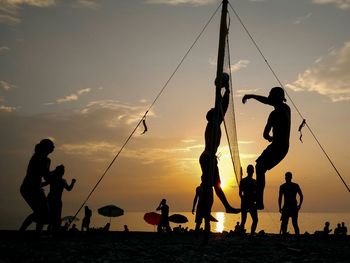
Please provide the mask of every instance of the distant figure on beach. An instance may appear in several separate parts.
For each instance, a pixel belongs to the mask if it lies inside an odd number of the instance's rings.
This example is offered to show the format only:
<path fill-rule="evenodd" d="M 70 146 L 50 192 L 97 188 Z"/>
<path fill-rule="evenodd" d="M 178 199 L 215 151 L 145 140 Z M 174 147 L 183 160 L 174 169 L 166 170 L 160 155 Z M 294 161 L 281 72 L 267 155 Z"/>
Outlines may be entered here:
<path fill-rule="evenodd" d="M 229 75 L 223 72 L 221 88 L 216 78 L 215 83 L 216 87 L 215 108 L 211 108 L 206 114 L 207 124 L 205 131 L 205 148 L 201 155 L 199 160 L 202 172 L 201 181 L 202 179 L 202 185 L 206 191 L 202 193 L 204 198 L 209 198 L 209 204 L 211 198 L 209 193 L 205 193 L 213 186 L 216 194 L 224 206 L 227 213 L 239 213 L 240 209 L 233 208 L 228 202 L 226 197 L 221 187 L 221 183 L 216 154 L 217 150 L 220 144 L 221 136 L 222 135 L 220 126 L 223 120 L 229 105 L 229 95 L 230 91 L 229 86 Z M 221 89 L 226 88 L 223 97 L 221 94 Z M 207 210 L 207 216 L 209 216 L 208 211 L 210 214 L 211 206 Z M 208 194 L 208 197 L 204 196 Z"/>
<path fill-rule="evenodd" d="M 269 115 L 263 134 L 264 139 L 270 142 L 267 148 L 261 154 L 256 161 L 257 192 L 257 209 L 261 210 L 264 209 L 264 204 L 263 199 L 265 184 L 265 173 L 270 170 L 283 160 L 286 155 L 287 155 L 289 147 L 290 130 L 291 122 L 291 111 L 289 106 L 284 102 L 286 101 L 284 91 L 281 87 L 275 87 L 271 89 L 268 97 L 251 94 L 244 95 L 242 99 L 244 105 L 248 99 L 254 99 L 261 103 L 273 106 L 274 110 Z"/>
<path fill-rule="evenodd" d="M 128 233 L 129 231 L 128 226 L 126 225 L 124 225 L 124 232 Z"/>
<path fill-rule="evenodd" d="M 301 190 L 298 184 L 292 182 L 292 172 L 286 172 L 285 177 L 285 183 L 280 186 L 279 193 L 278 201 L 279 209 L 281 213 L 281 231 L 282 235 L 287 235 L 287 229 L 289 218 L 290 216 L 292 219 L 292 223 L 295 231 L 295 235 L 299 235 L 298 217 L 298 213 L 300 209 L 303 202 L 303 195 Z M 299 195 L 299 204 L 297 201 L 297 195 Z M 283 207 L 282 206 L 282 198 L 284 198 Z"/>
<path fill-rule="evenodd" d="M 71 228 L 70 227 L 69 232 L 73 232 L 74 233 L 79 232 L 78 227 L 77 229 L 76 224 L 73 224 Z"/>
<path fill-rule="evenodd" d="M 89 230 L 90 222 L 92 214 L 92 210 L 87 206 L 85 206 L 84 218 L 83 218 L 81 227 L 81 231 L 84 231 L 84 228 L 87 232 Z"/>
<path fill-rule="evenodd" d="M 64 189 L 71 191 L 76 181 L 75 179 L 72 179 L 72 183 L 68 185 L 67 181 L 63 177 L 65 170 L 64 165 L 58 165 L 52 173 L 49 183 L 50 185 L 50 191 L 47 197 L 48 201 L 50 217 L 50 229 L 54 232 L 59 231 L 61 223 L 62 205 L 62 194 Z"/>
<path fill-rule="evenodd" d="M 249 212 L 252 219 L 251 231 L 251 235 L 254 235 L 257 226 L 258 220 L 258 215 L 256 207 L 256 181 L 253 177 L 254 171 L 254 166 L 252 165 L 248 165 L 247 168 L 247 177 L 243 178 L 240 183 L 239 188 L 239 194 L 241 198 L 241 222 L 240 226 L 242 231 L 244 231 L 247 217 L 247 212 Z"/>
<path fill-rule="evenodd" d="M 342 231 L 342 228 L 340 223 L 338 223 L 336 228 L 334 230 L 334 235 L 341 235 Z"/>
<path fill-rule="evenodd" d="M 42 139 L 35 147 L 35 151 L 29 162 L 27 170 L 26 175 L 20 188 L 20 191 L 22 196 L 31 208 L 34 211 L 24 221 L 21 226 L 19 231 L 25 231 L 32 222 L 36 222 L 36 231 L 41 232 L 43 225 L 49 223 L 49 209 L 46 196 L 42 187 L 42 179 L 49 182 L 51 173 L 50 170 L 50 165 L 51 161 L 47 156 L 54 151 L 54 143 L 49 139 Z"/>
<path fill-rule="evenodd" d="M 330 222 L 326 221 L 324 226 L 323 231 L 324 236 L 328 236 L 332 231 L 332 229 L 330 229 Z"/>
<path fill-rule="evenodd" d="M 102 231 L 107 232 L 109 231 L 110 227 L 110 223 L 109 222 L 107 223 L 106 224 L 102 229 Z"/>
<path fill-rule="evenodd" d="M 159 225 L 157 226 L 157 230 L 159 233 L 163 232 L 164 227 L 165 229 L 165 231 L 169 233 L 171 230 L 169 223 L 169 207 L 166 203 L 166 199 L 162 199 L 162 200 L 159 205 L 156 209 L 158 212 L 160 209 L 161 213 L 161 219 Z"/>
<path fill-rule="evenodd" d="M 241 229 L 240 222 L 236 222 L 236 224 L 234 228 L 234 233 L 241 233 Z"/>
<path fill-rule="evenodd" d="M 210 190 L 209 197 L 205 198 L 203 196 L 203 189 L 202 182 L 196 189 L 194 200 L 193 199 L 192 213 L 193 215 L 195 211 L 196 212 L 195 217 L 195 221 L 196 225 L 195 228 L 195 232 L 199 232 L 200 231 L 200 227 L 203 220 L 204 218 L 205 228 L 206 229 L 210 228 L 210 210 L 209 213 L 209 217 L 205 215 L 207 215 L 207 210 L 209 206 L 211 208 L 213 201 L 213 191 L 211 186 Z M 197 209 L 196 207 L 197 204 Z"/>
<path fill-rule="evenodd" d="M 344 221 L 343 223 L 342 221 L 341 228 L 341 235 L 345 235 L 346 236 L 347 235 L 347 231 L 348 231 L 346 226 L 345 225 Z"/>

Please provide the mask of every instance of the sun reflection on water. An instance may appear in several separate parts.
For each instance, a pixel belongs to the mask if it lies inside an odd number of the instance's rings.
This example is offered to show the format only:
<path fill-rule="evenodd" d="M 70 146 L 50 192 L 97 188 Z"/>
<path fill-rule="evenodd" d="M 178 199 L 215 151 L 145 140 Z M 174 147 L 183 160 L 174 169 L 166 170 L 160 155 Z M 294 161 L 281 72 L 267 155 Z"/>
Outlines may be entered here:
<path fill-rule="evenodd" d="M 220 233 L 224 231 L 225 215 L 225 213 L 223 212 L 215 212 L 217 213 L 213 213 L 213 215 L 218 221 L 217 223 L 216 221 L 213 232 L 218 232 Z"/>

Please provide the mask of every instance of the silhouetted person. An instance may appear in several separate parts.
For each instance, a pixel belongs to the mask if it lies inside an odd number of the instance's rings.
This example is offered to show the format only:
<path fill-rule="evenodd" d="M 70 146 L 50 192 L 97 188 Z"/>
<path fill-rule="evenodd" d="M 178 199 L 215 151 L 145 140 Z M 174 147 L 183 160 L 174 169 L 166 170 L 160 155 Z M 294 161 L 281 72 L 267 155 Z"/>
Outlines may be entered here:
<path fill-rule="evenodd" d="M 129 231 L 128 226 L 126 225 L 124 225 L 124 232 L 128 233 Z"/>
<path fill-rule="evenodd" d="M 330 222 L 326 221 L 328 222 L 325 222 L 325 225 L 323 230 L 323 234 L 324 236 L 328 236 L 329 234 L 330 232 L 331 234 L 332 229 L 328 228 L 330 227 Z"/>
<path fill-rule="evenodd" d="M 251 230 L 251 234 L 252 236 L 255 232 L 257 226 L 258 220 L 258 215 L 256 207 L 256 181 L 253 177 L 254 171 L 254 166 L 252 165 L 248 165 L 247 170 L 247 177 L 243 178 L 240 183 L 239 188 L 239 194 L 241 198 L 241 227 L 243 232 L 244 230 L 247 217 L 247 212 L 249 212 L 251 216 L 252 220 Z"/>
<path fill-rule="evenodd" d="M 102 230 L 106 232 L 108 232 L 110 228 L 110 223 L 108 222 L 103 228 Z"/>
<path fill-rule="evenodd" d="M 221 136 L 222 135 L 220 126 L 223 121 L 225 115 L 228 108 L 229 102 L 229 95 L 230 91 L 229 86 L 229 75 L 224 72 L 222 79 L 222 87 L 217 86 L 219 85 L 217 79 L 215 82 L 216 87 L 215 108 L 210 109 L 206 114 L 206 118 L 208 122 L 205 131 L 205 148 L 203 152 L 200 157 L 199 161 L 201 166 L 202 174 L 202 182 L 204 189 L 209 190 L 213 185 L 216 194 L 221 201 L 224 206 L 227 213 L 239 213 L 241 209 L 236 209 L 232 207 L 228 202 L 226 197 L 221 187 L 221 183 L 217 161 L 216 153 L 218 148 L 220 144 Z M 225 91 L 223 97 L 221 94 L 221 89 L 225 87 Z M 210 205 L 209 212 L 210 214 L 211 207 Z M 208 193 L 209 197 L 210 200 L 210 193 Z"/>
<path fill-rule="evenodd" d="M 21 194 L 33 211 L 24 221 L 20 227 L 20 231 L 25 231 L 32 222 L 36 222 L 36 231 L 39 232 L 42 230 L 44 224 L 49 224 L 49 210 L 46 196 L 42 187 L 42 179 L 48 181 L 50 178 L 50 165 L 51 161 L 47 156 L 54 151 L 54 143 L 49 139 L 44 139 L 39 142 L 35 147 L 35 151 L 29 162 L 27 170 L 26 175 L 20 188 Z"/>
<path fill-rule="evenodd" d="M 59 230 L 61 224 L 62 202 L 62 194 L 64 189 L 71 191 L 76 181 L 75 179 L 72 179 L 72 183 L 68 185 L 67 181 L 63 177 L 65 170 L 64 165 L 58 165 L 52 173 L 51 177 L 49 181 L 50 187 L 50 191 L 47 197 L 49 206 L 50 218 L 50 227 L 54 233 Z"/>
<path fill-rule="evenodd" d="M 338 223 L 336 228 L 334 230 L 334 235 L 341 235 L 342 231 L 341 225 L 342 224 Z"/>
<path fill-rule="evenodd" d="M 249 99 L 254 99 L 264 104 L 270 105 L 274 107 L 274 110 L 269 115 L 263 134 L 264 139 L 270 142 L 267 148 L 261 154 L 256 161 L 257 192 L 257 209 L 264 209 L 263 197 L 265 184 L 265 173 L 277 165 L 287 155 L 289 147 L 290 130 L 291 120 L 291 114 L 290 107 L 284 102 L 286 101 L 284 91 L 281 87 L 275 87 L 271 89 L 268 97 L 250 94 L 244 95 L 241 102 L 245 103 Z"/>
<path fill-rule="evenodd" d="M 87 206 L 85 206 L 84 218 L 83 218 L 81 227 L 81 231 L 84 231 L 84 228 L 87 232 L 89 229 L 89 227 L 92 214 L 92 210 Z"/>
<path fill-rule="evenodd" d="M 210 220 L 211 216 L 210 215 L 210 210 L 208 213 L 208 207 L 211 207 L 213 203 L 213 192 L 212 187 L 209 194 L 209 205 L 208 203 L 208 199 L 204 199 L 203 196 L 204 192 L 203 194 L 204 189 L 201 183 L 200 185 L 196 187 L 196 192 L 193 201 L 192 210 L 192 214 L 196 213 L 195 221 L 196 223 L 195 231 L 198 232 L 202 223 L 202 222 L 204 218 L 204 223 L 206 227 L 206 228 L 210 227 Z M 209 217 L 205 216 L 209 213 Z M 197 210 L 196 208 L 197 205 Z"/>
<path fill-rule="evenodd" d="M 278 201 L 279 209 L 281 213 L 281 231 L 282 235 L 287 235 L 287 229 L 289 218 L 290 217 L 292 218 L 292 222 L 294 229 L 296 235 L 299 235 L 298 217 L 298 213 L 300 209 L 303 202 L 303 195 L 301 190 L 298 184 L 292 182 L 292 173 L 288 171 L 285 175 L 285 183 L 280 186 L 279 193 Z M 299 205 L 297 199 L 297 195 L 299 195 Z M 282 205 L 282 198 L 284 199 L 283 206 Z"/>
<path fill-rule="evenodd" d="M 235 226 L 234 231 L 236 233 L 241 233 L 242 230 L 244 230 L 244 226 L 243 229 L 241 227 L 239 222 L 237 222 Z"/>
<path fill-rule="evenodd" d="M 78 227 L 77 229 L 76 224 L 73 224 L 71 228 L 70 227 L 69 232 L 71 232 L 75 233 L 79 232 Z"/>
<path fill-rule="evenodd" d="M 166 232 L 171 232 L 171 229 L 169 225 L 169 207 L 166 203 L 166 199 L 162 199 L 162 200 L 156 210 L 159 211 L 160 209 L 161 213 L 161 219 L 159 224 L 157 227 L 157 231 L 159 232 L 163 232 L 163 228 L 165 228 Z"/>
<path fill-rule="evenodd" d="M 213 191 L 211 186 L 210 189 L 209 196 L 204 196 L 203 190 L 204 191 L 202 184 L 196 188 L 196 190 L 195 197 L 194 197 L 192 209 L 192 214 L 194 214 L 196 205 L 197 205 L 196 213 L 195 218 L 195 224 L 196 222 L 195 231 L 199 232 L 201 224 L 204 218 L 205 228 L 210 230 L 210 210 L 209 212 L 207 211 L 210 206 L 210 209 L 213 203 Z"/>
<path fill-rule="evenodd" d="M 341 227 L 341 235 L 347 235 L 347 230 L 348 232 L 346 225 L 345 227 L 345 223 L 343 222 L 342 222 Z"/>

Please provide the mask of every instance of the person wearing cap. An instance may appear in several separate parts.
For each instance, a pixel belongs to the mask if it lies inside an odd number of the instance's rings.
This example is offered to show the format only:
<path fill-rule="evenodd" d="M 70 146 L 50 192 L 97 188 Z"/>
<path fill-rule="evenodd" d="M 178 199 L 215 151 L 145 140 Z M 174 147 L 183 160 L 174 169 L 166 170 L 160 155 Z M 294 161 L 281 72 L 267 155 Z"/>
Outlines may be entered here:
<path fill-rule="evenodd" d="M 290 130 L 291 122 L 291 111 L 289 106 L 285 103 L 286 101 L 284 91 L 281 87 L 275 87 L 271 89 L 268 97 L 252 94 L 247 94 L 243 96 L 242 101 L 244 105 L 248 99 L 254 99 L 261 103 L 273 106 L 274 109 L 269 116 L 263 132 L 263 138 L 270 142 L 270 143 L 258 158 L 256 161 L 257 195 L 257 209 L 262 210 L 264 207 L 263 197 L 265 185 L 265 173 L 270 170 L 283 160 L 286 155 L 287 155 L 289 147 Z"/>

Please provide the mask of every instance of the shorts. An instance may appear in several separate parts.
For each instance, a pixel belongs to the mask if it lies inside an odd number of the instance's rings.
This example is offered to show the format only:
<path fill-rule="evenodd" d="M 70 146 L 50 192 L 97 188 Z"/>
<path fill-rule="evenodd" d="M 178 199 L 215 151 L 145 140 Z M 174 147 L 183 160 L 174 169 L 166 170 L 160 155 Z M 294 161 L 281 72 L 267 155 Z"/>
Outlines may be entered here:
<path fill-rule="evenodd" d="M 203 185 L 213 186 L 222 184 L 220 179 L 216 156 L 212 156 L 208 153 L 207 152 L 203 152 L 200 157 L 199 161 L 201 166 L 202 174 L 201 178 Z M 213 169 L 213 179 L 209 178 L 210 174 L 210 169 Z M 211 160 L 213 162 L 212 167 L 210 164 Z"/>

